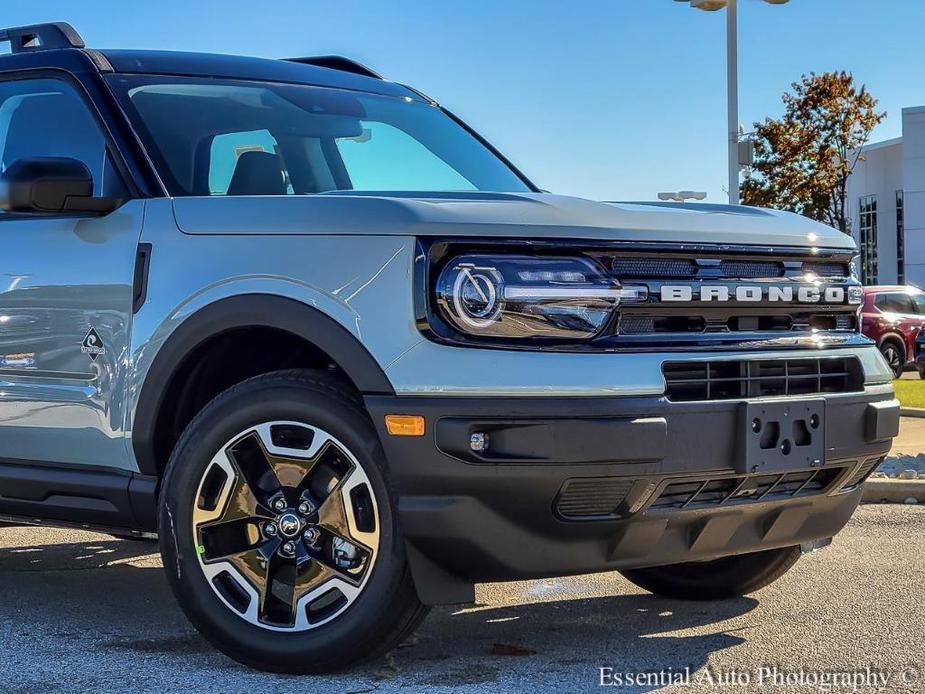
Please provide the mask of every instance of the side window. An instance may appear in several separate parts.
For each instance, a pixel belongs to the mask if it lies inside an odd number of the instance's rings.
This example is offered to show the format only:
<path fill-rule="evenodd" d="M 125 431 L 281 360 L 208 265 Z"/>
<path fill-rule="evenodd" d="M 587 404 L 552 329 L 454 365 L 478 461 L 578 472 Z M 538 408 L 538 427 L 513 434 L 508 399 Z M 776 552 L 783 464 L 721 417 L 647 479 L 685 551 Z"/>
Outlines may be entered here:
<path fill-rule="evenodd" d="M 895 295 L 889 294 L 880 294 L 875 297 L 875 305 L 880 311 L 887 312 L 895 312 L 893 297 Z"/>
<path fill-rule="evenodd" d="M 881 311 L 895 313 L 906 313 L 910 314 L 915 312 L 912 299 L 908 294 L 898 293 L 891 293 L 879 295 L 876 300 L 876 305 Z"/>
<path fill-rule="evenodd" d="M 387 190 L 400 191 L 427 190 L 466 191 L 477 190 L 474 185 L 420 142 L 403 131 L 386 123 L 370 121 L 362 121 L 363 132 L 359 137 L 338 138 L 336 142 L 354 190 Z"/>
<path fill-rule="evenodd" d="M 914 303 L 912 298 L 908 293 L 896 294 L 896 298 L 897 312 L 905 314 L 913 314 L 916 312 Z"/>
<path fill-rule="evenodd" d="M 67 82 L 54 79 L 30 79 L 0 82 L 0 171 L 4 170 L 17 160 L 30 157 L 67 157 L 76 159 L 85 164 L 92 173 L 95 195 L 124 196 L 121 179 L 109 159 L 104 136 L 85 102 Z"/>
<path fill-rule="evenodd" d="M 925 314 L 925 294 L 912 294 L 912 298 L 917 314 Z"/>
<path fill-rule="evenodd" d="M 260 164 L 249 163 L 249 161 L 263 161 L 274 162 L 279 165 L 275 168 L 270 167 L 270 175 L 279 176 L 285 194 L 292 194 L 293 190 L 281 158 L 278 143 L 267 129 L 253 131 L 225 133 L 215 136 L 212 140 L 209 158 L 208 185 L 210 195 L 227 195 L 237 172 L 238 178 L 235 187 L 240 190 L 232 190 L 230 194 L 258 194 L 263 181 L 253 181 L 247 169 L 251 168 L 256 169 Z M 245 162 L 239 167 L 240 158 L 250 152 L 262 153 L 273 156 L 261 157 L 245 157 Z"/>

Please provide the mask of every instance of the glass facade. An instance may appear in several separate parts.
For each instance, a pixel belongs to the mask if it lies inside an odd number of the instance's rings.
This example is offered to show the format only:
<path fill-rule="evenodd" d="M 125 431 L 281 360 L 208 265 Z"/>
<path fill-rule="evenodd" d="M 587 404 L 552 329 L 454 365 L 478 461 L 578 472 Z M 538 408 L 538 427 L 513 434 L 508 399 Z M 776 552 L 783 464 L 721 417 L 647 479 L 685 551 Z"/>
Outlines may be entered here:
<path fill-rule="evenodd" d="M 905 284 L 905 260 L 904 225 L 904 194 L 903 190 L 896 190 L 896 231 L 897 253 L 897 280 L 898 284 Z"/>
<path fill-rule="evenodd" d="M 859 198 L 859 218 L 861 265 L 861 282 L 866 285 L 872 285 L 878 282 L 877 206 L 877 195 L 869 195 Z"/>

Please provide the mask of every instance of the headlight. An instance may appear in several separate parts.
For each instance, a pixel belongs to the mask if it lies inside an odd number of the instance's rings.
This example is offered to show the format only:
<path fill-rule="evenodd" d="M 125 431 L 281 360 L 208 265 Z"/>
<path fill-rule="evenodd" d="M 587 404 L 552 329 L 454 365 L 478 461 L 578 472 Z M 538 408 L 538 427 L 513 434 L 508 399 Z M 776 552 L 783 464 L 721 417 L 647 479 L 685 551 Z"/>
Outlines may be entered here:
<path fill-rule="evenodd" d="M 439 275 L 436 286 L 436 300 L 443 317 L 458 330 L 473 336 L 518 339 L 529 338 L 586 339 L 599 335 L 621 301 L 643 299 L 644 288 L 624 289 L 593 262 L 583 258 L 472 255 L 453 258 Z"/>

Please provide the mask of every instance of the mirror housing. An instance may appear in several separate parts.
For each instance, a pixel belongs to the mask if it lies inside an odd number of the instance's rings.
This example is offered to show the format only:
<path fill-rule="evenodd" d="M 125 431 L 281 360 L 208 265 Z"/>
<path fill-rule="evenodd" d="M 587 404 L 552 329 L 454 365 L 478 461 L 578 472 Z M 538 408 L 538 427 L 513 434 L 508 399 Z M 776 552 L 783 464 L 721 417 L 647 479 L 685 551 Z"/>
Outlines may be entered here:
<path fill-rule="evenodd" d="M 118 199 L 93 197 L 93 182 L 92 175 L 87 166 L 78 160 L 64 157 L 35 157 L 16 160 L 0 175 L 0 209 L 14 213 L 62 214 L 71 213 L 107 214 L 120 206 L 122 201 Z"/>

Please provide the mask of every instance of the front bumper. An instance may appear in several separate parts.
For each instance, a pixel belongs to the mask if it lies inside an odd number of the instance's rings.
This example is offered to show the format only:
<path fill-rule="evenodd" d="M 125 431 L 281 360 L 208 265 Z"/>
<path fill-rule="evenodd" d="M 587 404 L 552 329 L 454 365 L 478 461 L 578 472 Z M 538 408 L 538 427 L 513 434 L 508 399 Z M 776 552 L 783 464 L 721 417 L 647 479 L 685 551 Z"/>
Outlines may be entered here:
<path fill-rule="evenodd" d="M 474 582 L 532 578 L 712 559 L 721 556 L 810 542 L 834 535 L 845 525 L 861 499 L 860 484 L 888 451 L 898 428 L 899 408 L 889 385 L 867 387 L 863 393 L 826 396 L 825 463 L 789 480 L 783 478 L 768 492 L 774 476 L 742 470 L 738 438 L 742 428 L 741 401 L 672 403 L 661 397 L 581 398 L 460 398 L 368 396 L 365 401 L 384 446 L 401 524 L 419 593 L 426 603 L 472 601 Z M 427 433 L 422 437 L 393 437 L 384 430 L 385 414 L 424 415 Z M 469 446 L 471 432 L 489 431 L 489 452 L 475 453 Z"/>

